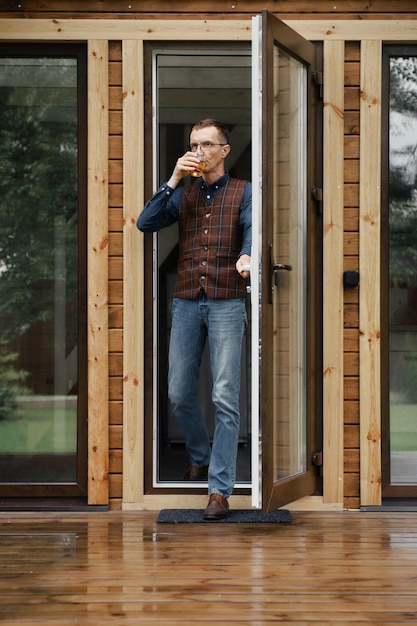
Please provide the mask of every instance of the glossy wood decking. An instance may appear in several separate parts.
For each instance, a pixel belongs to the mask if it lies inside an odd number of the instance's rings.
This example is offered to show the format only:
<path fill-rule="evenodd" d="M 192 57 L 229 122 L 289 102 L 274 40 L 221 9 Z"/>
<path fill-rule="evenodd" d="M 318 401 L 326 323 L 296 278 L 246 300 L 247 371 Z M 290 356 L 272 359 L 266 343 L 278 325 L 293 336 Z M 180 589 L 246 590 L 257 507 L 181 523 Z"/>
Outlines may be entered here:
<path fill-rule="evenodd" d="M 157 512 L 112 513 L 0 513 L 0 623 L 5 624 L 86 624 L 212 625 L 315 624 L 390 624 L 415 623 L 417 619 L 417 517 L 416 513 L 310 512 L 293 512 L 293 524 L 236 525 L 215 523 L 172 525 L 156 524 Z"/>

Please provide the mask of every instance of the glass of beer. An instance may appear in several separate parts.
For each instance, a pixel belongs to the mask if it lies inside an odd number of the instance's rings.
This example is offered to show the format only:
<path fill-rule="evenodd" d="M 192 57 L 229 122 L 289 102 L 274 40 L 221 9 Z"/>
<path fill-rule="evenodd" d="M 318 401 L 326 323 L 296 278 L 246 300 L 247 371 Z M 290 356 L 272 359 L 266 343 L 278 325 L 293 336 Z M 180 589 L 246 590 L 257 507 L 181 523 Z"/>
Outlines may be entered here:
<path fill-rule="evenodd" d="M 196 155 L 199 160 L 199 162 L 196 168 L 196 169 L 191 172 L 191 176 L 196 177 L 201 177 L 203 172 L 205 168 L 205 158 L 202 152 L 197 152 Z"/>

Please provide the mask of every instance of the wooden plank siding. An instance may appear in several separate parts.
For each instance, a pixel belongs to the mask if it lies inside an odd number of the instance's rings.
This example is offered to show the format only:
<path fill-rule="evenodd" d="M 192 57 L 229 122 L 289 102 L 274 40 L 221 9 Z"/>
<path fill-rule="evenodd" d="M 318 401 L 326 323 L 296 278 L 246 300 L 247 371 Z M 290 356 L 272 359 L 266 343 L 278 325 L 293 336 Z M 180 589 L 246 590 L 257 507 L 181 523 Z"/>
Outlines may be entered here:
<path fill-rule="evenodd" d="M 359 204 L 358 200 L 360 151 L 359 122 L 360 46 L 359 42 L 347 42 L 345 48 L 344 78 L 345 92 L 344 149 L 344 216 L 343 271 L 359 271 L 359 262 L 358 232 L 359 228 Z M 360 506 L 359 493 L 359 393 L 359 358 L 359 287 L 349 287 L 344 290 L 344 318 L 343 322 L 344 344 L 344 390 L 343 394 L 344 466 L 344 495 L 343 502 L 345 507 L 354 509 Z M 349 187 L 348 193 L 345 187 Z"/>
<path fill-rule="evenodd" d="M 123 162 L 123 139 L 122 110 L 123 106 L 122 89 L 122 47 L 120 41 L 109 41 L 109 118 L 113 118 L 113 124 L 109 124 L 110 129 L 109 136 L 109 231 L 109 287 L 110 300 L 108 305 L 119 312 L 118 316 L 114 315 L 109 319 L 109 333 L 114 339 L 109 349 L 109 377 L 111 381 L 109 400 L 110 427 L 109 448 L 110 467 L 109 504 L 111 509 L 121 509 L 122 497 L 121 489 L 123 465 L 123 334 L 124 330 L 123 319 L 124 303 L 123 296 L 123 180 L 122 172 Z"/>
<path fill-rule="evenodd" d="M 237 0 L 226 5 L 223 0 L 190 0 L 186 1 L 176 0 L 131 0 L 127 2 L 119 0 L 80 0 L 47 0 L 41 3 L 37 0 L 26 0 L 22 2 L 15 0 L 2 4 L 0 12 L 7 16 L 34 18 L 64 16 L 76 19 L 79 15 L 88 18 L 109 18 L 134 19 L 138 16 L 153 19 L 171 19 L 181 15 L 193 17 L 203 15 L 208 18 L 220 15 L 227 20 L 233 20 L 242 17 L 250 17 L 264 8 L 284 18 L 303 15 L 304 19 L 345 19 L 372 20 L 391 15 L 393 20 L 400 16 L 402 20 L 415 16 L 415 0 L 395 0 L 395 6 L 391 0 L 342 0 L 338 2 L 323 0 L 249 0 Z"/>
<path fill-rule="evenodd" d="M 348 508 L 378 503 L 380 496 L 375 470 L 378 466 L 378 404 L 369 404 L 359 390 L 371 384 L 374 395 L 378 390 L 379 355 L 376 345 L 371 354 L 363 348 L 373 330 L 362 325 L 360 338 L 360 306 L 378 307 L 378 289 L 372 289 L 372 300 L 366 298 L 370 277 L 358 287 L 342 288 L 342 271 L 362 269 L 360 257 L 376 263 L 378 228 L 369 228 L 364 193 L 377 181 L 378 173 L 372 168 L 372 180 L 366 183 L 381 131 L 373 110 L 368 111 L 361 95 L 362 81 L 372 75 L 372 66 L 363 64 L 363 41 L 373 64 L 378 63 L 381 41 L 417 41 L 416 0 L 366 2 L 357 0 L 335 3 L 322 1 L 238 2 L 226 8 L 221 0 L 179 2 L 164 0 L 136 0 L 125 4 L 116 0 L 52 1 L 26 0 L 23 6 L 0 8 L 0 40 L 19 41 L 85 40 L 108 56 L 104 73 L 106 85 L 100 87 L 99 98 L 108 97 L 107 119 L 98 121 L 92 112 L 89 128 L 105 130 L 109 141 L 100 147 L 98 168 L 108 171 L 108 199 L 92 188 L 89 204 L 93 211 L 89 218 L 97 237 L 109 235 L 99 263 L 90 250 L 91 281 L 89 321 L 102 333 L 99 348 L 90 337 L 89 388 L 100 396 L 92 401 L 93 412 L 89 414 L 89 495 L 91 503 L 108 502 L 111 509 L 168 507 L 179 504 L 175 496 L 143 496 L 143 417 L 141 375 L 135 368 L 143 357 L 141 308 L 143 281 L 133 282 L 140 274 L 142 242 L 131 219 L 143 201 L 143 170 L 130 142 L 126 142 L 127 119 L 134 119 L 133 108 L 140 112 L 140 98 L 125 98 L 124 83 L 132 85 L 141 72 L 131 66 L 133 58 L 140 59 L 142 40 L 168 41 L 204 38 L 205 41 L 250 39 L 250 17 L 265 7 L 309 39 L 326 43 L 324 74 L 325 88 L 335 95 L 342 117 L 325 119 L 324 175 L 330 178 L 337 167 L 337 182 L 327 179 L 327 199 L 332 198 L 337 214 L 325 213 L 324 254 L 325 367 L 335 367 L 332 385 L 324 382 L 324 429 L 325 435 L 324 504 L 336 503 Z M 183 506 L 203 506 L 205 497 L 181 496 Z M 335 74 L 334 57 L 345 79 L 336 85 L 325 83 Z M 98 289 L 109 297 L 99 314 L 94 302 Z M 337 227 L 336 240 L 329 244 L 330 224 Z M 97 202 L 109 208 L 93 213 Z M 133 131 L 143 141 L 139 122 Z M 371 127 L 360 117 L 369 114 Z M 129 150 L 129 162 L 125 161 L 124 150 Z M 337 121 L 337 138 L 331 133 Z M 99 109 L 98 98 L 92 111 Z M 103 368 L 109 375 L 102 380 Z M 368 444 L 370 429 L 374 438 Z"/>

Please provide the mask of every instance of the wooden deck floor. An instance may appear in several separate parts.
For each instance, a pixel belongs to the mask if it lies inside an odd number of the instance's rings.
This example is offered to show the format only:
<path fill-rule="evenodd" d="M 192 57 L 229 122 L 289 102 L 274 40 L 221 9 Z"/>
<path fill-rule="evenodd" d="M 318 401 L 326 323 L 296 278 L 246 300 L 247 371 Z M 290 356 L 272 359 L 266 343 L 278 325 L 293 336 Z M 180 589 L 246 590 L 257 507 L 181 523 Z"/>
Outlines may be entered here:
<path fill-rule="evenodd" d="M 310 512 L 293 512 L 293 524 L 238 525 L 234 524 L 156 525 L 156 513 L 111 512 L 107 513 L 0 513 L 0 620 L 2 624 L 94 624 L 205 625 L 321 624 L 374 624 L 379 625 L 417 623 L 417 517 L 416 513 Z"/>

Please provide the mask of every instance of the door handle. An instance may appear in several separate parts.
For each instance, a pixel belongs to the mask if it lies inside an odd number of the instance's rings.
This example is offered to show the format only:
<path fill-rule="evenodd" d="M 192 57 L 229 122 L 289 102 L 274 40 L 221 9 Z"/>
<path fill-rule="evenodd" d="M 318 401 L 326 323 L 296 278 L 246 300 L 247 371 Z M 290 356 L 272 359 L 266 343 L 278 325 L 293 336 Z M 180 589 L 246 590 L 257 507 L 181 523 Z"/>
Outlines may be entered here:
<path fill-rule="evenodd" d="M 273 257 L 273 248 L 272 244 L 269 244 L 269 287 L 270 285 L 269 292 L 269 303 L 272 304 L 273 302 L 273 294 L 274 286 L 277 286 L 277 282 L 275 280 L 275 272 L 284 270 L 285 271 L 292 271 L 292 266 L 287 264 L 275 263 Z"/>
<path fill-rule="evenodd" d="M 274 264 L 273 267 L 273 271 L 281 270 L 292 271 L 292 267 L 291 265 L 283 264 Z"/>

